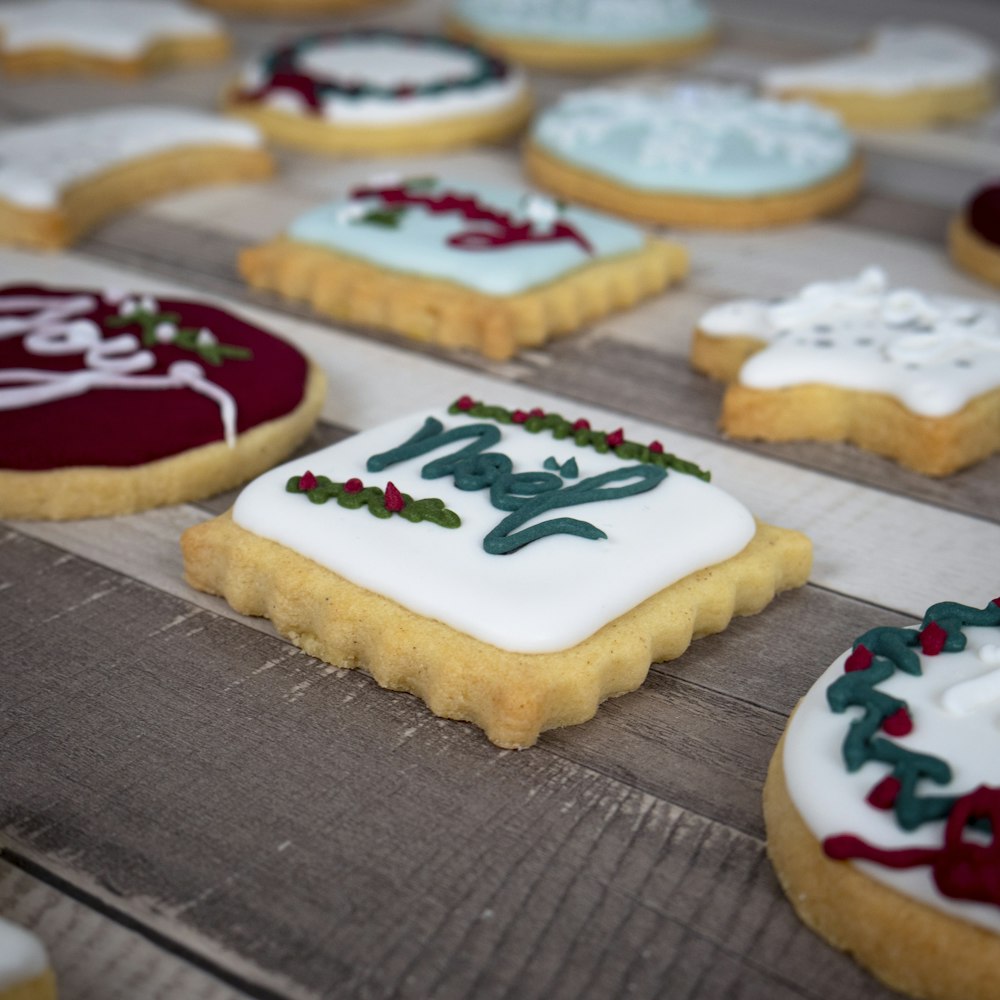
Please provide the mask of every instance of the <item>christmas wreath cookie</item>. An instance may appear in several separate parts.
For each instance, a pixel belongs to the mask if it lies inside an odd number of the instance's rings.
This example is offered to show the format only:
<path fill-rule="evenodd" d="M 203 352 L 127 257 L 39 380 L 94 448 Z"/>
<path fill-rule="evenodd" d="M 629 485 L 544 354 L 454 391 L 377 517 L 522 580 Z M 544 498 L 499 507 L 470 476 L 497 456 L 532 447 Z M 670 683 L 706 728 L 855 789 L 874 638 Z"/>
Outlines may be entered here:
<path fill-rule="evenodd" d="M 267 177 L 274 168 L 270 157 L 262 147 L 259 134 L 252 126 L 220 116 L 178 107 L 152 106 L 127 106 L 0 129 L 0 242 L 46 249 L 65 247 L 106 217 L 154 196 L 203 184 L 245 181 Z"/>
<path fill-rule="evenodd" d="M 452 33 L 519 63 L 551 70 L 603 71 L 640 64 L 682 58 L 700 53 L 712 43 L 714 35 L 712 17 L 698 0 L 508 0 L 504 4 L 491 0 L 455 0 L 448 23 Z"/>
<path fill-rule="evenodd" d="M 668 453 L 658 441 L 631 441 L 622 428 L 597 429 L 584 418 L 569 420 L 553 412 L 513 410 L 463 397 L 439 410 L 403 417 L 273 470 L 246 487 L 229 513 L 187 531 L 182 538 L 187 578 L 196 588 L 224 596 L 241 613 L 264 616 L 302 649 L 342 668 L 363 667 L 384 687 L 414 692 L 439 716 L 474 722 L 497 746 L 529 747 L 545 729 L 585 722 L 603 699 L 640 687 L 652 661 L 675 658 L 697 637 L 724 629 L 733 615 L 756 614 L 780 591 L 804 584 L 810 568 L 811 545 L 800 533 L 757 523 L 741 503 L 708 482 L 703 470 Z"/>
<path fill-rule="evenodd" d="M 969 201 L 962 212 L 953 219 L 949 231 L 948 245 L 952 260 L 960 267 L 979 278 L 995 285 L 1000 285 L 1000 181 L 995 181 L 981 188 Z"/>
<path fill-rule="evenodd" d="M 759 99 L 739 88 L 687 83 L 658 89 L 599 89 L 570 93 L 537 118 L 526 150 L 525 167 L 537 182 L 554 192 L 621 214 L 664 224 L 721 228 L 747 228 L 792 223 L 842 208 L 858 194 L 862 170 L 853 141 L 833 114 L 805 103 Z"/>
<path fill-rule="evenodd" d="M 995 100 L 996 50 L 979 38 L 959 29 L 939 25 L 886 26 L 875 31 L 867 47 L 858 52 L 799 65 L 771 67 L 763 74 L 762 84 L 768 92 L 787 98 L 805 98 L 835 110 L 851 127 L 922 127 L 943 121 L 959 120 L 977 116 L 987 109 Z"/>
<path fill-rule="evenodd" d="M 421 152 L 499 140 L 520 129 L 530 114 L 531 102 L 524 74 L 473 46 L 438 36 L 373 29 L 356 29 L 313 34 L 276 50 L 246 68 L 227 98 L 228 110 L 259 125 L 272 140 L 317 152 L 372 155 Z"/>
<path fill-rule="evenodd" d="M 354 189 L 346 199 L 316 208 L 294 221 L 285 235 L 240 255 L 240 272 L 252 286 L 310 302 L 320 312 L 336 319 L 387 330 L 448 347 L 470 347 L 494 359 L 505 359 L 521 348 L 541 345 L 549 336 L 572 332 L 589 321 L 658 291 L 687 272 L 687 254 L 677 245 L 652 238 L 632 225 L 523 191 L 476 183 L 419 178 L 371 183 Z"/>
<path fill-rule="evenodd" d="M 245 481 L 285 457 L 308 434 L 323 402 L 324 375 L 289 344 L 222 310 L 203 304 L 116 293 L 37 287 L 0 288 L 0 517 L 62 519 L 119 514 L 211 495 Z"/>
<path fill-rule="evenodd" d="M 790 902 L 804 922 L 896 990 L 930 1000 L 991 1000 L 996 996 L 1000 951 L 1000 739 L 996 724 L 1000 680 L 1000 598 L 981 610 L 954 603 L 935 604 L 916 628 L 875 628 L 861 635 L 801 700 L 773 757 L 763 793 L 769 853 Z"/>
<path fill-rule="evenodd" d="M 46 949 L 36 935 L 18 925 L 0 917 L 0 1000 L 56 1000 L 56 984 Z"/>
<path fill-rule="evenodd" d="M 27 75 L 72 72 L 96 73 L 128 78 L 156 70 L 221 59 L 229 53 L 229 42 L 216 19 L 173 0 L 36 0 L 32 3 L 0 5 L 0 66 L 8 73 Z"/>
<path fill-rule="evenodd" d="M 854 280 L 813 283 L 784 301 L 740 300 L 711 309 L 698 323 L 692 347 L 692 363 L 699 371 L 728 381 L 721 417 L 722 430 L 734 437 L 773 441 L 806 440 L 848 441 L 930 476 L 945 476 L 1000 451 L 1000 306 L 988 302 L 930 295 L 908 288 L 891 289 L 883 271 L 870 267 Z"/>

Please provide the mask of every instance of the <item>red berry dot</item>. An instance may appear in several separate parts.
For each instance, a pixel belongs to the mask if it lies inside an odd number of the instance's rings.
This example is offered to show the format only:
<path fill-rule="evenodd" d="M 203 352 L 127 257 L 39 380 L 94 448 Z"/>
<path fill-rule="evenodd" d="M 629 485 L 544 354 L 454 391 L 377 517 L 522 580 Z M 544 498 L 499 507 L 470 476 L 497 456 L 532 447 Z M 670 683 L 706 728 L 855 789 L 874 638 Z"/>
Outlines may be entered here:
<path fill-rule="evenodd" d="M 475 404 L 472 398 L 467 395 L 463 395 L 457 400 L 456 404 L 457 408 L 464 411 L 466 410 L 470 410 Z"/>
<path fill-rule="evenodd" d="M 887 811 L 893 807 L 901 789 L 901 781 L 890 774 L 873 788 L 866 799 L 873 807 Z"/>
<path fill-rule="evenodd" d="M 519 408 L 512 413 L 511 418 L 514 423 L 522 424 L 526 422 L 529 416 L 529 414 Z"/>
<path fill-rule="evenodd" d="M 871 665 L 873 658 L 873 654 L 863 645 L 858 645 L 848 657 L 845 663 L 845 672 L 850 672 L 867 669 Z"/>
<path fill-rule="evenodd" d="M 363 482 L 358 478 L 352 478 L 344 483 L 344 490 L 349 493 L 355 493 L 360 492 L 363 488 Z"/>
<path fill-rule="evenodd" d="M 591 426 L 588 420 L 581 418 L 573 422 L 572 428 L 574 431 L 589 430 Z"/>
<path fill-rule="evenodd" d="M 939 625 L 932 620 L 920 633 L 920 643 L 923 653 L 930 656 L 938 655 L 943 649 L 947 636 L 947 632 Z"/>
<path fill-rule="evenodd" d="M 306 492 L 313 489 L 317 486 L 317 480 L 314 474 L 310 471 L 306 471 L 299 479 L 298 489 L 303 492 Z"/>
<path fill-rule="evenodd" d="M 913 728 L 913 723 L 911 718 L 905 707 L 902 707 L 882 721 L 882 729 L 890 735 L 899 737 L 907 735 Z"/>
<path fill-rule="evenodd" d="M 613 448 L 617 447 L 624 443 L 625 438 L 623 428 L 618 428 L 606 436 L 606 443 Z"/>
<path fill-rule="evenodd" d="M 659 454 L 663 453 L 664 449 L 662 444 L 659 440 L 655 440 L 650 443 L 649 447 L 649 451 L 652 453 Z"/>
<path fill-rule="evenodd" d="M 394 512 L 401 512 L 406 504 L 400 492 L 391 481 L 386 484 L 384 505 L 387 510 Z"/>

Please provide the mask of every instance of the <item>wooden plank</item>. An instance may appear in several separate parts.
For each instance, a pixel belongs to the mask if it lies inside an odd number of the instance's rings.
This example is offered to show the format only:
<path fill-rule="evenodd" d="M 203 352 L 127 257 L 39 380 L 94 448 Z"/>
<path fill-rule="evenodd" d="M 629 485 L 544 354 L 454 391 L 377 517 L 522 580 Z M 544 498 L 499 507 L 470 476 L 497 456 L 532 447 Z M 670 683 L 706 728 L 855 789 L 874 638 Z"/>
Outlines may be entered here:
<path fill-rule="evenodd" d="M 780 897 L 757 835 L 759 779 L 784 716 L 688 680 L 683 699 L 669 697 L 679 678 L 660 674 L 648 691 L 618 702 L 595 723 L 546 738 L 537 750 L 516 754 L 496 750 L 473 728 L 433 719 L 409 696 L 380 691 L 362 674 L 325 671 L 289 645 L 201 611 L 191 618 L 183 602 L 14 534 L 3 541 L 2 640 L 12 655 L 11 704 L 0 759 L 6 777 L 0 824 L 15 850 L 52 867 L 62 878 L 92 880 L 113 896 L 117 907 L 154 927 L 162 925 L 224 969 L 231 954 L 253 956 L 265 977 L 289 977 L 291 994 L 454 996 L 582 996 L 592 981 L 607 985 L 607 995 L 659 996 L 668 980 L 685 996 L 737 985 L 745 996 L 887 998 L 887 992 L 803 930 Z M 771 688 L 754 681 L 758 699 L 780 688 L 787 704 L 783 656 L 808 684 L 799 645 L 772 629 L 768 639 L 739 636 L 741 653 L 767 648 Z M 675 707 L 666 728 L 691 759 L 707 754 L 704 770 L 693 772 L 649 734 L 662 699 Z M 815 591 L 834 621 L 868 609 Z M 696 781 L 707 809 L 730 816 L 732 827 L 685 805 Z M 742 675 L 715 665 L 716 678 L 739 685 Z M 669 801 L 658 787 L 680 780 Z M 588 944 L 614 940 L 614 947 L 599 951 Z M 748 793 L 730 794 L 737 780 Z"/>
<path fill-rule="evenodd" d="M 6 918 L 36 934 L 46 947 L 61 996 L 69 1000 L 238 1000 L 247 995 L 82 903 L 0 859 L 0 911 Z"/>

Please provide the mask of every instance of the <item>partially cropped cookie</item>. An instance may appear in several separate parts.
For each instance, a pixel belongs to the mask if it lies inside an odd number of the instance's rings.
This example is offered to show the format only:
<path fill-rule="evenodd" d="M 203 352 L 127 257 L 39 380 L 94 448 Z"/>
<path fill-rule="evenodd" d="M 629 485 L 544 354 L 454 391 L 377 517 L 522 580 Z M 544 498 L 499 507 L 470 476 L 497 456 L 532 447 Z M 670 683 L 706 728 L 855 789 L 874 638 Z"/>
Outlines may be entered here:
<path fill-rule="evenodd" d="M 790 298 L 776 301 L 740 300 L 713 308 L 700 319 L 692 344 L 692 363 L 697 370 L 727 381 L 720 425 L 732 437 L 772 441 L 811 440 L 847 441 L 890 458 L 926 475 L 945 476 L 982 460 L 1000 449 L 1000 307 L 989 302 L 926 294 L 912 288 L 891 288 L 883 271 L 870 267 L 854 280 L 812 283 Z"/>
<path fill-rule="evenodd" d="M 110 291 L 14 286 L 0 289 L 0 517 L 62 519 L 120 514 L 211 495 L 247 480 L 285 457 L 309 433 L 322 405 L 325 379 L 294 346 L 231 314 L 206 304 Z"/>
<path fill-rule="evenodd" d="M 15 923 L 0 917 L 0 1000 L 56 1000 L 56 982 L 45 947 L 36 935 Z"/>
<path fill-rule="evenodd" d="M 266 616 L 296 645 L 338 667 L 362 667 L 384 687 L 415 693 L 439 716 L 474 722 L 500 747 L 527 747 L 546 729 L 585 722 L 604 699 L 640 687 L 652 662 L 679 656 L 695 637 L 724 629 L 733 615 L 757 613 L 780 591 L 805 583 L 812 558 L 808 539 L 796 532 L 759 524 L 740 502 L 709 483 L 702 469 L 665 452 L 661 442 L 630 442 L 622 428 L 597 429 L 585 419 L 485 404 L 463 396 L 452 405 L 398 419 L 271 471 L 244 489 L 230 513 L 186 531 L 182 539 L 187 579 L 199 589 L 222 595 L 241 613 Z"/>
<path fill-rule="evenodd" d="M 771 67 L 762 75 L 762 85 L 769 92 L 781 97 L 809 99 L 836 111 L 850 126 L 915 128 L 974 117 L 987 110 L 996 98 L 997 50 L 986 41 L 966 31 L 945 25 L 921 24 L 909 26 L 884 26 L 874 32 L 866 47 L 860 51 L 797 65 Z"/>
<path fill-rule="evenodd" d="M 49 250 L 67 246 L 109 216 L 158 195 L 197 186 L 259 179 L 270 175 L 274 166 L 254 126 L 224 117 L 178 106 L 124 106 L 0 129 L 0 242 Z"/>
<path fill-rule="evenodd" d="M 960 213 L 953 218 L 949 228 L 948 245 L 952 260 L 960 267 L 984 281 L 1000 286 L 1000 181 L 995 181 L 982 187 L 971 197 Z"/>
<path fill-rule="evenodd" d="M 295 220 L 281 237 L 241 253 L 239 271 L 252 286 L 310 302 L 317 311 L 338 320 L 388 330 L 445 347 L 468 347 L 501 360 L 524 348 L 538 346 L 554 336 L 573 332 L 590 321 L 660 291 L 687 271 L 687 254 L 676 244 L 653 238 L 630 224 L 516 188 L 427 177 L 371 183 L 354 189 L 347 198 L 317 207 Z"/>
<path fill-rule="evenodd" d="M 712 16 L 700 0 L 505 0 L 455 0 L 448 21 L 451 32 L 516 62 L 551 70 L 600 71 L 685 58 L 700 53 L 711 45 L 715 35 Z"/>
<path fill-rule="evenodd" d="M 689 83 L 649 89 L 596 89 L 570 93 L 536 118 L 525 154 L 525 167 L 534 180 L 553 192 L 623 215 L 669 225 L 741 229 L 798 222 L 842 208 L 859 192 L 862 170 L 855 143 L 832 113 L 803 102 L 786 102 L 757 98 L 741 88 Z"/>
<path fill-rule="evenodd" d="M 257 124 L 274 141 L 313 151 L 335 154 L 378 155 L 445 149 L 504 139 L 524 125 L 531 111 L 531 100 L 524 74 L 476 47 L 439 36 L 378 29 L 352 29 L 308 35 L 273 51 L 246 67 L 226 98 L 228 110 Z"/>
<path fill-rule="evenodd" d="M 127 78 L 158 70 L 220 60 L 229 53 L 229 41 L 217 19 L 174 0 L 35 0 L 31 3 L 3 4 L 0 8 L 0 67 L 7 73 L 28 76 L 55 73 L 88 73 Z"/>
<path fill-rule="evenodd" d="M 235 15 L 259 15 L 271 17 L 284 17 L 315 16 L 323 14 L 346 12 L 359 12 L 369 7 L 376 8 L 384 5 L 385 0 L 196 0 L 200 5 L 217 10 L 221 13 Z"/>
<path fill-rule="evenodd" d="M 1000 958 L 1000 791 L 996 762 L 1000 744 L 995 717 L 1000 691 L 1000 607 L 995 600 L 983 609 L 947 602 L 933 605 L 916 628 L 874 628 L 857 638 L 801 700 L 773 757 L 764 792 L 768 851 L 788 898 L 805 923 L 836 947 L 846 951 L 894 990 L 928 1000 L 993 1000 Z"/>

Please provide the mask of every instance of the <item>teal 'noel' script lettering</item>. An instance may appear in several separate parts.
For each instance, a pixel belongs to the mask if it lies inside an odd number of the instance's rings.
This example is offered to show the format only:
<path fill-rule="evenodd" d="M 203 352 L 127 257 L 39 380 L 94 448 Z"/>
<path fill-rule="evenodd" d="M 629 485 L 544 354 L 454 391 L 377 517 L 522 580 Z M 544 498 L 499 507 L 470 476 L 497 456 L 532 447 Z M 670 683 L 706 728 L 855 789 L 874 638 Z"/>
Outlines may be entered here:
<path fill-rule="evenodd" d="M 447 430 L 439 419 L 428 417 L 419 430 L 399 446 L 370 457 L 367 462 L 368 471 L 375 472 L 465 439 L 472 439 L 457 451 L 428 462 L 420 472 L 426 480 L 452 476 L 457 489 L 472 491 L 489 488 L 491 505 L 509 513 L 483 540 L 483 548 L 490 554 L 508 554 L 542 537 L 562 533 L 593 540 L 607 537 L 605 533 L 587 521 L 568 517 L 557 517 L 523 528 L 527 522 L 548 511 L 585 503 L 618 499 L 650 490 L 666 477 L 667 469 L 649 464 L 626 466 L 566 486 L 559 475 L 545 471 L 514 473 L 511 459 L 502 453 L 485 451 L 500 441 L 500 430 L 496 425 L 483 423 L 469 424 Z"/>

